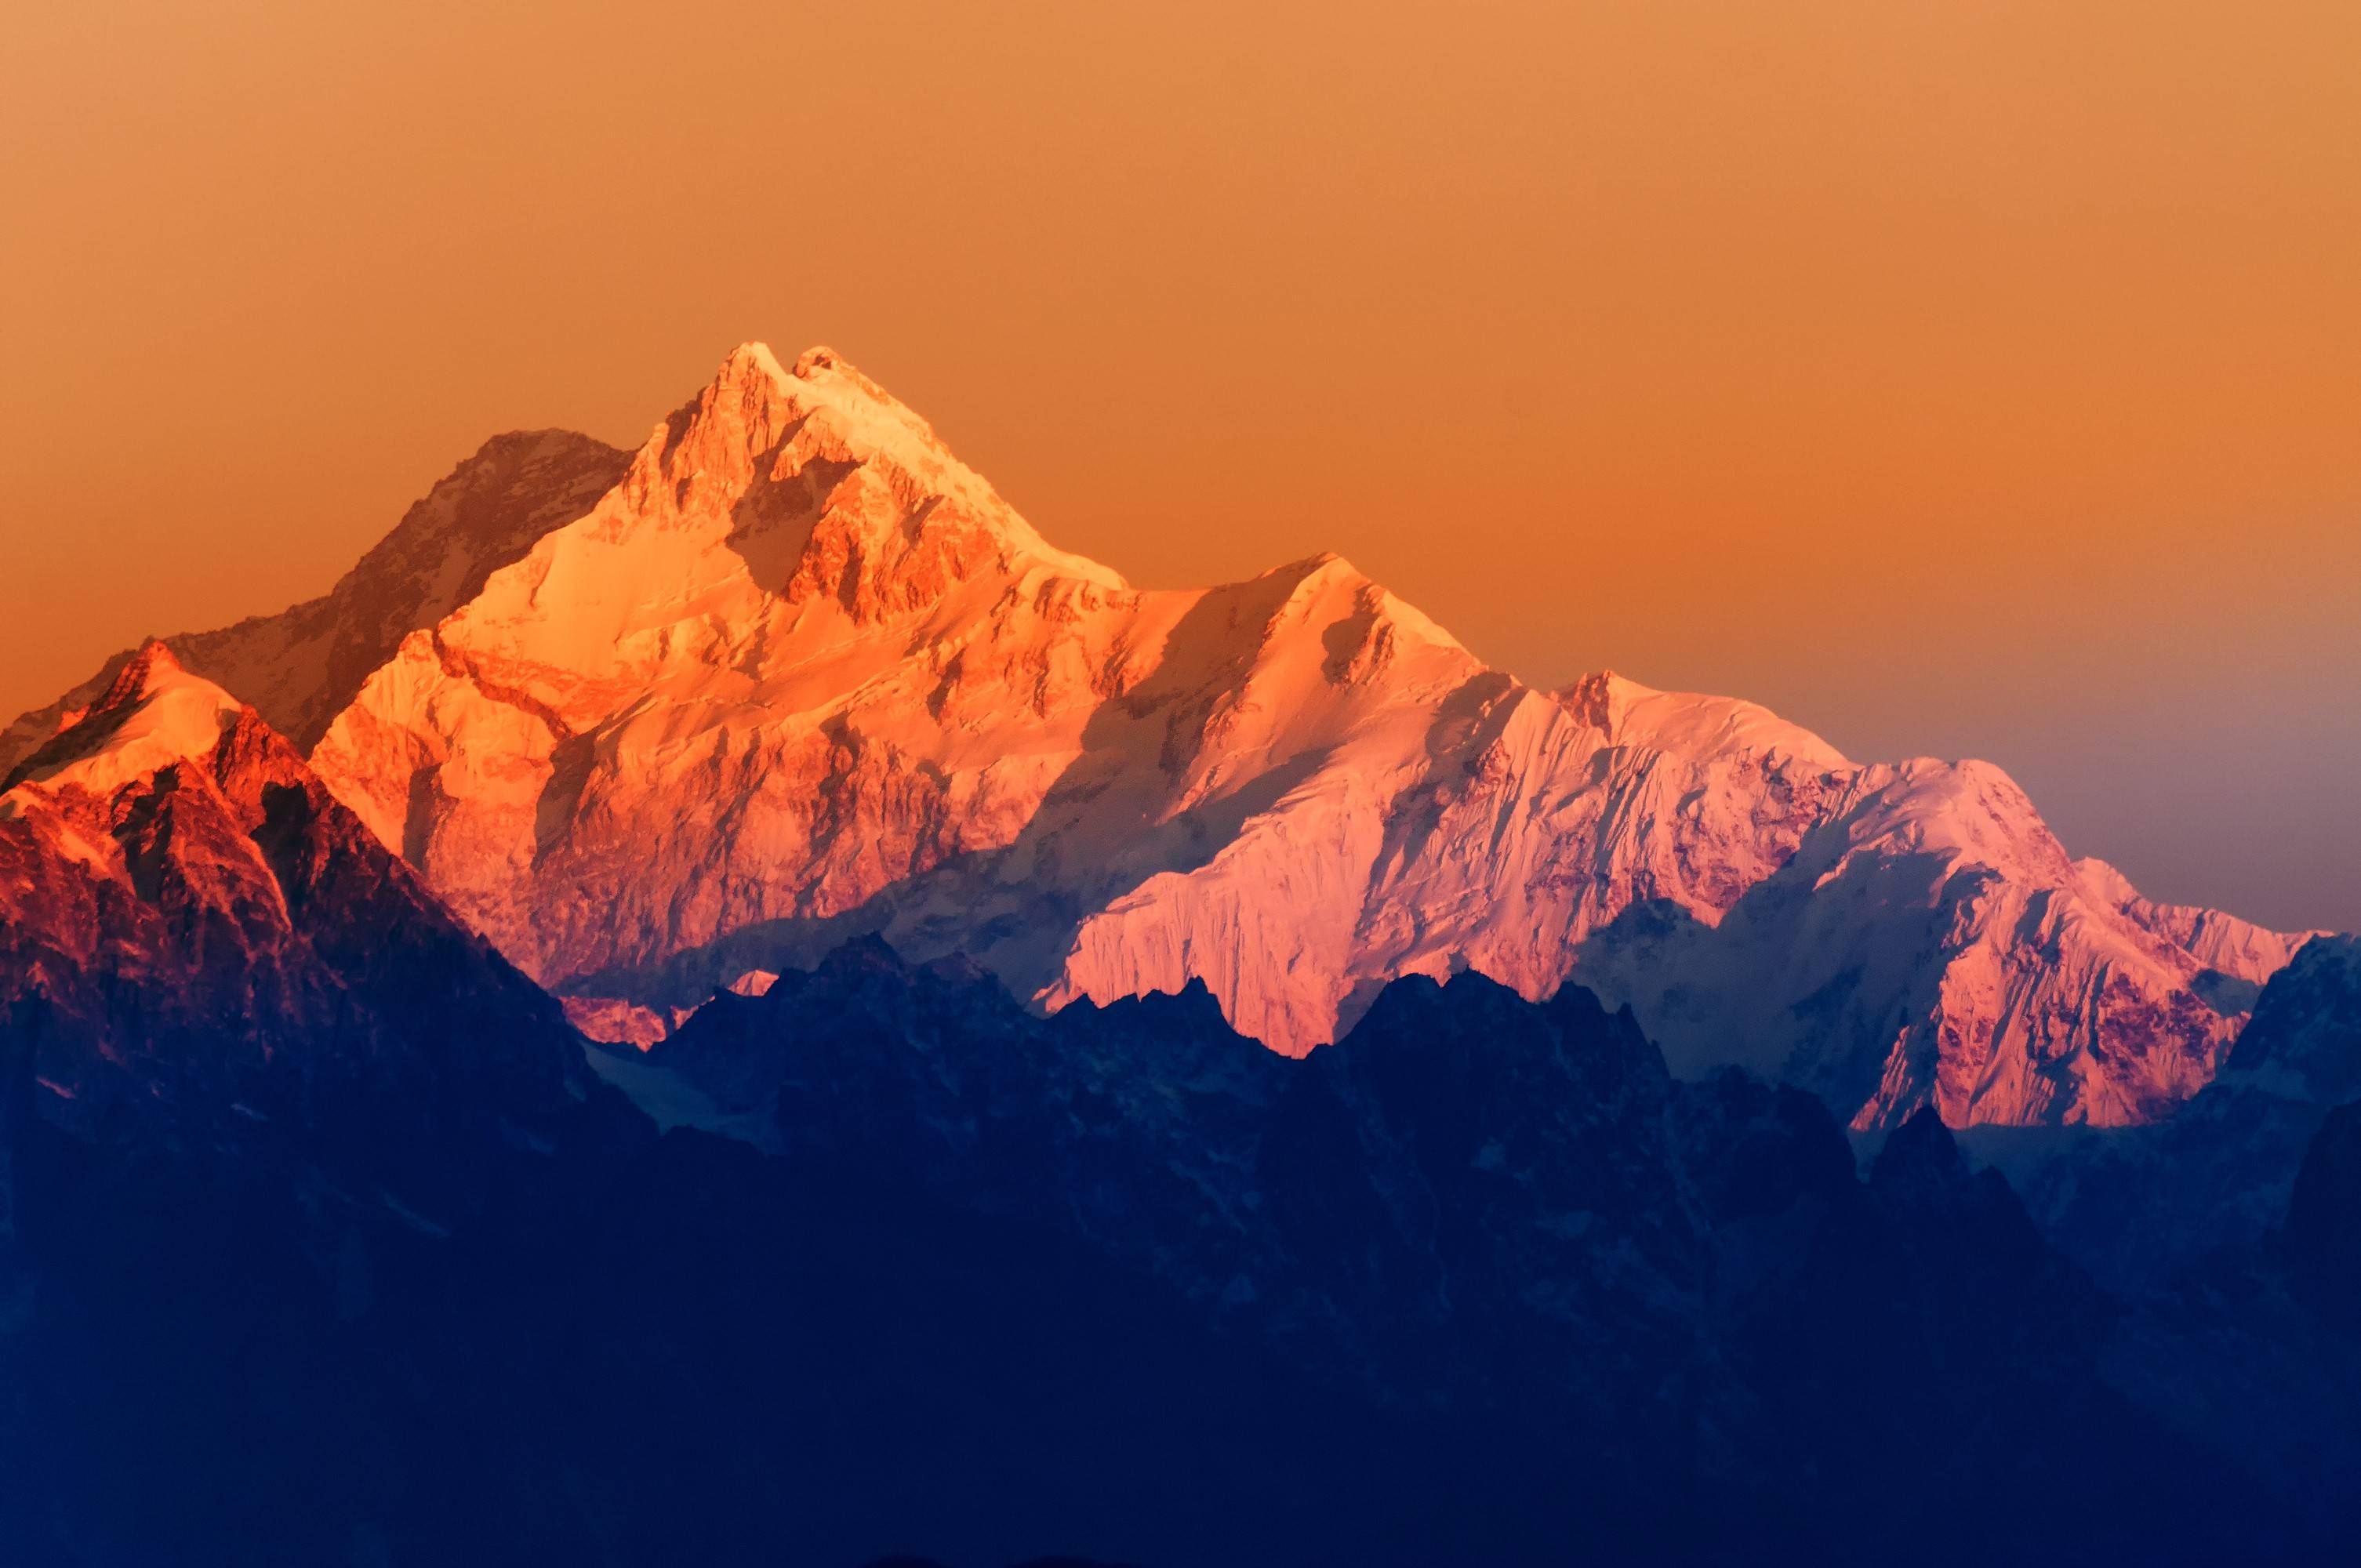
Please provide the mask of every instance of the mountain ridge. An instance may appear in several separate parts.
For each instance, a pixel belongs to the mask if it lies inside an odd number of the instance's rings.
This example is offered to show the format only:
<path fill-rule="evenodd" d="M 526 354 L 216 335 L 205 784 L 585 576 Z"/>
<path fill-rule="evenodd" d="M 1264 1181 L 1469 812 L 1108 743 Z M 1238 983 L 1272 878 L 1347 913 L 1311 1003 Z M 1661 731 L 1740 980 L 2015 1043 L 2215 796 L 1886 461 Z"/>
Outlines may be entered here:
<path fill-rule="evenodd" d="M 280 658 L 322 600 L 221 641 L 151 640 L 119 661 L 0 780 L 0 1553 L 23 1562 L 174 1561 L 214 1540 L 257 1563 L 851 1559 L 889 1541 L 990 1561 L 1048 1539 L 1147 1562 L 1881 1560 L 1937 1518 L 1922 1557 L 2078 1562 L 2130 1551 L 2329 1556 L 2353 1534 L 2345 1474 L 2361 1442 L 2361 1124 L 2354 1117 L 2361 948 L 2150 902 L 2103 862 L 2072 860 L 2006 773 L 1984 762 L 1859 763 L 1757 706 L 1598 674 L 1546 693 L 1495 670 L 1333 554 L 1184 593 L 1073 576 L 874 384 L 822 355 L 739 355 L 587 505 L 566 464 L 366 566 L 303 659 Z M 262 658 L 281 712 L 318 712 L 346 685 L 330 648 L 388 647 L 302 751 L 199 663 Z M 2020 1185 L 1966 1158 L 1997 1131 L 2063 1152 Z M 568 1014 L 652 1047 L 587 1047 Z M 1886 1136 L 1863 1173 L 1845 1125 Z"/>
<path fill-rule="evenodd" d="M 1635 1012 L 1684 1073 L 1734 1060 L 1808 1083 L 1859 1127 L 1894 1126 L 1927 1102 L 1955 1124 L 2153 1121 L 2211 1080 L 2257 992 L 2300 940 L 2217 913 L 2156 906 L 2099 862 L 2073 862 L 2014 783 L 1987 762 L 1854 763 L 1816 736 L 1741 700 L 1656 692 L 1606 673 L 1545 693 L 1487 667 L 1427 618 L 1331 554 L 1206 590 L 1149 590 L 1049 544 L 915 414 L 827 348 L 781 360 L 750 343 L 654 431 L 608 489 L 581 503 L 601 469 L 588 463 L 467 582 L 475 591 L 428 624 L 410 625 L 322 726 L 310 760 L 330 787 L 461 916 L 601 1033 L 646 1041 L 723 987 L 811 962 L 846 936 L 874 929 L 919 959 L 963 951 L 1042 1007 L 1207 984 L 1238 1027 L 1291 1054 L 1334 1037 L 1389 978 L 1477 969 L 1536 999 L 1573 978 Z"/>
<path fill-rule="evenodd" d="M 389 1206 L 414 1219 L 481 1202 L 467 1174 L 568 1124 L 593 1090 L 577 1039 L 553 1002 L 448 913 L 415 872 L 379 845 L 255 709 L 181 666 L 160 641 L 135 652 L 90 711 L 15 769 L 0 801 L 0 1069 L 29 1118 L 130 1164 L 175 1148 L 236 1151 L 341 1181 L 345 1202 Z"/>
<path fill-rule="evenodd" d="M 251 616 L 223 629 L 161 638 L 186 667 L 233 688 L 302 751 L 313 748 L 331 714 L 414 625 L 430 624 L 479 588 L 483 576 L 574 509 L 586 507 L 620 477 L 626 455 L 588 436 L 558 429 L 495 434 L 444 477 L 325 594 L 273 614 Z M 92 677 L 0 729 L 0 776 L 76 718 L 140 650 L 134 647 L 110 657 Z"/>

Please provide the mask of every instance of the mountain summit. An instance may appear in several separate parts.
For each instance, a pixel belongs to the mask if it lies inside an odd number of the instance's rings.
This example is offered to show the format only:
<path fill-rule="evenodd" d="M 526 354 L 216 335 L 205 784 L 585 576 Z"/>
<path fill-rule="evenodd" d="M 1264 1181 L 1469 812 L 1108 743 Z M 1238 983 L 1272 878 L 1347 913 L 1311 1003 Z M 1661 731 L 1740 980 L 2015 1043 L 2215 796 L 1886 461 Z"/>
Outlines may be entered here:
<path fill-rule="evenodd" d="M 5 781 L 8 787 L 28 781 L 52 790 L 73 789 L 105 796 L 125 783 L 170 764 L 210 756 L 242 706 L 218 686 L 186 672 L 166 644 L 152 639 L 124 662 L 91 706 L 65 714 L 59 732 L 12 769 Z"/>
<path fill-rule="evenodd" d="M 16 1097 L 0 1157 L 30 1117 L 127 1161 L 161 1149 L 193 1148 L 298 1159 L 335 1173 L 363 1202 L 397 1200 L 409 1213 L 448 1212 L 482 1201 L 461 1177 L 529 1131 L 537 1136 L 565 1123 L 586 1096 L 588 1073 L 560 1011 L 483 940 L 454 921 L 412 870 L 384 850 L 255 710 L 181 665 L 164 643 L 150 641 L 124 663 L 99 701 L 16 768 L 0 795 L 0 1074 Z"/>
<path fill-rule="evenodd" d="M 271 621 L 247 623 L 247 640 L 288 651 L 270 674 L 290 713 L 323 712 L 310 763 L 381 841 L 590 1028 L 649 1039 L 724 986 L 751 987 L 868 931 L 916 959 L 963 953 L 1044 1007 L 1206 985 L 1238 1028 L 1293 1055 L 1337 1036 L 1391 979 L 1476 970 L 1536 999 L 1574 978 L 1634 1014 L 1682 1072 L 1733 1059 L 1807 1083 L 1861 1127 L 1894 1126 L 1927 1104 L 1953 1123 L 2145 1122 L 2211 1080 L 2256 992 L 2297 941 L 2218 914 L 2150 905 L 2110 869 L 2072 861 L 2007 775 L 1984 762 L 1861 764 L 1754 705 L 1593 675 L 1553 695 L 1486 667 L 1433 622 L 1331 554 L 1209 590 L 1146 590 L 1049 543 L 899 401 L 827 348 L 782 362 L 750 343 L 626 460 L 553 434 L 502 502 L 446 541 L 460 567 L 379 548 L 336 594 L 403 610 L 371 620 L 377 663 L 356 678 Z"/>

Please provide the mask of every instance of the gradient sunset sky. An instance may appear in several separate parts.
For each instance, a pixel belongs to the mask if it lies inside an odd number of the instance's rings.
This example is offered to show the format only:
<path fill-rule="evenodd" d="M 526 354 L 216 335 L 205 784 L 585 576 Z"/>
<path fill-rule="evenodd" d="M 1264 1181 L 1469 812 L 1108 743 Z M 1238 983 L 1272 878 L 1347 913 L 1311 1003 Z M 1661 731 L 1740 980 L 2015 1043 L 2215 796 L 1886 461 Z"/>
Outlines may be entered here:
<path fill-rule="evenodd" d="M 2290 926 L 2361 927 L 2361 8 L 2340 3 L 1972 4 L 1831 0 L 1520 5 L 535 5 L 81 4 L 15 14 L 0 118 L 0 709 L 40 703 L 141 634 L 214 625 L 322 591 L 432 483 L 495 431 L 563 424 L 633 445 L 741 340 L 832 345 L 918 410 L 1050 538 L 1151 586 L 1216 582 L 1334 548 L 1516 674 L 1552 685 L 1590 669 L 1760 699 L 1857 757 L 1984 756 L 2015 773 L 2073 850 L 2114 859 L 2147 892 Z"/>

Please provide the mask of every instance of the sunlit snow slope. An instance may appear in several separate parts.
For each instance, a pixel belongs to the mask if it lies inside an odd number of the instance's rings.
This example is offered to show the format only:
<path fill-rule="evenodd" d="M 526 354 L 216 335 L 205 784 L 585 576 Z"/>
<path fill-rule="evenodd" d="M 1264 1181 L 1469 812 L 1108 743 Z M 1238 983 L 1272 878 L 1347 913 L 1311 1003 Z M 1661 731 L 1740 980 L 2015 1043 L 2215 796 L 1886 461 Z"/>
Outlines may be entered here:
<path fill-rule="evenodd" d="M 1148 591 L 1049 545 L 908 410 L 826 349 L 785 366 L 751 344 L 654 433 L 607 489 L 596 445 L 553 450 L 541 483 L 447 549 L 467 565 L 448 570 L 412 551 L 337 590 L 408 612 L 367 675 L 347 683 L 302 646 L 272 665 L 287 712 L 330 702 L 311 764 L 382 840 L 596 1033 L 652 1038 L 721 985 L 750 986 L 870 929 L 916 959 L 961 951 L 1048 1006 L 1207 982 L 1235 1025 L 1290 1053 L 1332 1039 L 1391 977 L 1474 968 L 1537 998 L 1573 977 L 1634 1012 L 1682 1070 L 1740 1060 L 1814 1086 L 1863 1127 L 1890 1125 L 1930 1102 L 1952 1123 L 2143 1122 L 2210 1080 L 2256 990 L 2300 942 L 2213 912 L 2153 905 L 2099 861 L 2074 862 L 2008 777 L 1983 762 L 1862 764 L 1746 702 L 1656 692 L 1608 674 L 1549 694 L 1485 667 L 1439 627 L 1332 555 L 1212 590 Z"/>

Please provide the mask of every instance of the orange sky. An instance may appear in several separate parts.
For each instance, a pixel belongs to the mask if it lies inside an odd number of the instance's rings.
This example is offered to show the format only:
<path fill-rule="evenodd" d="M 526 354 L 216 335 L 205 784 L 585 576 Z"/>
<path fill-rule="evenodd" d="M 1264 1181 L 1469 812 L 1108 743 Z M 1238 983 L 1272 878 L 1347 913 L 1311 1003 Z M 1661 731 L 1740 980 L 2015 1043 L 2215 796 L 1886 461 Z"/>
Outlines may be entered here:
<path fill-rule="evenodd" d="M 1520 674 L 1554 684 L 1588 667 L 1761 698 L 1858 756 L 1984 755 L 2017 774 L 2074 850 L 2113 857 L 2149 891 L 2291 924 L 2361 925 L 2361 7 L 2333 3 L 1619 0 L 1612 4 L 543 5 L 78 4 L 11 15 L 0 165 L 0 709 L 42 701 L 141 632 L 217 623 L 321 590 L 428 485 L 492 431 L 561 423 L 632 444 L 741 338 L 833 345 L 921 411 L 1052 539 L 1154 585 L 1213 581 L 1334 547 Z"/>

